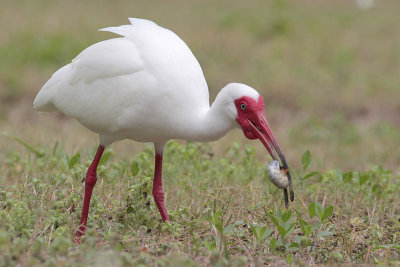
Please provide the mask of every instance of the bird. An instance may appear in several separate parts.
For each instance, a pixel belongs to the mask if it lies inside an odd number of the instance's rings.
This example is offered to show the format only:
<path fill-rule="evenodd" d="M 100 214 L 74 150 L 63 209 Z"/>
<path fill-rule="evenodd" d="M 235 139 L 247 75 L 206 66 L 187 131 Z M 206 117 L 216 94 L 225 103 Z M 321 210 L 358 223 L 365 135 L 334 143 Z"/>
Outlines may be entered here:
<path fill-rule="evenodd" d="M 33 103 L 33 108 L 39 112 L 58 111 L 77 120 L 84 126 L 99 135 L 99 145 L 94 158 L 86 173 L 85 186 L 80 224 L 75 236 L 75 241 L 79 244 L 86 229 L 92 192 L 97 180 L 97 167 L 105 149 L 114 142 L 125 139 L 141 142 L 154 143 L 155 163 L 152 193 L 163 222 L 170 221 L 165 204 L 162 182 L 162 164 L 164 148 L 167 141 L 174 139 L 202 142 L 214 141 L 222 137 L 232 129 L 241 128 L 246 138 L 260 140 L 274 160 L 280 159 L 285 169 L 290 170 L 285 157 L 266 119 L 264 99 L 254 88 L 241 83 L 228 83 L 218 94 L 210 106 L 208 86 L 200 64 L 184 41 L 173 32 L 147 19 L 129 18 L 130 24 L 100 29 L 118 35 L 118 37 L 101 41 L 90 46 L 77 55 L 70 63 L 57 70 L 38 92 Z M 288 173 L 291 202 L 294 198 L 290 174 Z M 284 188 L 285 204 L 288 205 L 288 191 Z"/>

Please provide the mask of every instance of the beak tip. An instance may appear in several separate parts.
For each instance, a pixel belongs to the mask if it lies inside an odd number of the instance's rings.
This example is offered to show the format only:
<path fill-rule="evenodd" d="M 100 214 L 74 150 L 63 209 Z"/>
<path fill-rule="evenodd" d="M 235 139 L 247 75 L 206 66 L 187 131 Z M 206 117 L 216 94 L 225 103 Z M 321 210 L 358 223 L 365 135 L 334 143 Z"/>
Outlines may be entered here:
<path fill-rule="evenodd" d="M 292 183 L 291 178 L 290 172 L 288 172 L 289 183 L 290 199 L 293 203 L 294 200 L 294 192 Z"/>
<path fill-rule="evenodd" d="M 289 199 L 287 189 L 286 187 L 284 190 L 283 188 L 284 193 L 285 207 L 287 210 L 289 206 Z"/>

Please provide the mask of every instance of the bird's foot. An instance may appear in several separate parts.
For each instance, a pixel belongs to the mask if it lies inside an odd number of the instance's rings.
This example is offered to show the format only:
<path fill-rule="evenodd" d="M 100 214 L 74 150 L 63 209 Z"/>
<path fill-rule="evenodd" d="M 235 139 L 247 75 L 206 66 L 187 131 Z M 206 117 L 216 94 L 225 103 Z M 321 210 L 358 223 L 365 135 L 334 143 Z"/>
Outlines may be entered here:
<path fill-rule="evenodd" d="M 75 235 L 75 237 L 74 242 L 78 245 L 82 244 L 81 243 L 81 237 L 85 235 L 85 227 L 86 229 L 85 225 L 81 225 L 77 231 Z"/>
<path fill-rule="evenodd" d="M 81 243 L 81 237 L 80 236 L 76 236 L 74 239 L 74 243 L 79 246 Z"/>
<path fill-rule="evenodd" d="M 166 208 L 164 202 L 161 202 L 155 201 L 158 208 L 163 221 L 163 222 L 170 221 L 170 219 Z"/>

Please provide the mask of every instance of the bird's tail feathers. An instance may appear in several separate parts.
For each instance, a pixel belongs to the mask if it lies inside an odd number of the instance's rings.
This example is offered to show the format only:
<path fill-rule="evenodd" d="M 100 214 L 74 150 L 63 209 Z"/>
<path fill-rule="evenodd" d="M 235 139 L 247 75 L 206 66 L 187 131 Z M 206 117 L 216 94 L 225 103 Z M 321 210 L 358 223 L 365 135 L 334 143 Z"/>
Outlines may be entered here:
<path fill-rule="evenodd" d="M 44 112 L 57 110 L 52 101 L 53 96 L 55 95 L 62 82 L 65 75 L 63 70 L 64 70 L 70 66 L 70 64 L 68 64 L 60 69 L 52 75 L 52 77 L 46 82 L 37 95 L 33 103 L 33 108 L 38 111 L 42 111 Z"/>

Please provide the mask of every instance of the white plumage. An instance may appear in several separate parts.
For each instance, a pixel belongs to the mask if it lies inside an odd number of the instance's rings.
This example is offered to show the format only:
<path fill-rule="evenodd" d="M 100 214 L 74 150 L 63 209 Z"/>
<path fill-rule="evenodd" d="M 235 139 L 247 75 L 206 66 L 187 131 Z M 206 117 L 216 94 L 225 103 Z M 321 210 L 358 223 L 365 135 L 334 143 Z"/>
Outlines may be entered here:
<path fill-rule="evenodd" d="M 34 109 L 41 111 L 50 111 L 56 109 L 67 115 L 76 119 L 89 129 L 100 134 L 100 141 L 105 147 L 116 140 L 127 138 L 143 142 L 165 143 L 169 139 L 184 139 L 196 141 L 205 141 L 216 140 L 233 128 L 239 126 L 234 119 L 236 115 L 233 103 L 234 98 L 249 94 L 256 100 L 259 94 L 253 89 L 243 84 L 230 84 L 225 90 L 230 92 L 223 93 L 227 99 L 220 99 L 220 102 L 232 102 L 230 110 L 224 111 L 227 106 L 212 107 L 219 112 L 210 112 L 208 87 L 200 65 L 188 47 L 176 34 L 150 21 L 142 19 L 130 19 L 131 25 L 101 29 L 121 35 L 124 37 L 102 41 L 87 48 L 68 64 L 56 72 L 40 91 L 34 101 Z"/>

